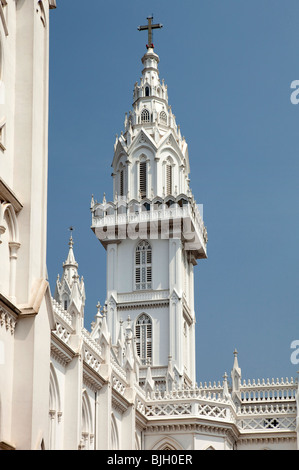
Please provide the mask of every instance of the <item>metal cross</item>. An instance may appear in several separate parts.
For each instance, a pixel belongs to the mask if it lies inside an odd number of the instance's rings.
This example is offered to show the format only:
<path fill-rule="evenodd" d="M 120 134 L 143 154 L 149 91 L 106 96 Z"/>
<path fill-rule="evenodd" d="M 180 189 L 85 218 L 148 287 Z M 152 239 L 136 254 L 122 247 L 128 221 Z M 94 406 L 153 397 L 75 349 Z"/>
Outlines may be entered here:
<path fill-rule="evenodd" d="M 147 18 L 148 22 L 148 25 L 140 26 L 138 28 L 139 31 L 146 30 L 148 30 L 148 43 L 146 47 L 149 48 L 154 48 L 153 41 L 153 35 L 152 30 L 155 29 L 161 28 L 164 26 L 161 24 L 152 24 L 153 16 Z"/>

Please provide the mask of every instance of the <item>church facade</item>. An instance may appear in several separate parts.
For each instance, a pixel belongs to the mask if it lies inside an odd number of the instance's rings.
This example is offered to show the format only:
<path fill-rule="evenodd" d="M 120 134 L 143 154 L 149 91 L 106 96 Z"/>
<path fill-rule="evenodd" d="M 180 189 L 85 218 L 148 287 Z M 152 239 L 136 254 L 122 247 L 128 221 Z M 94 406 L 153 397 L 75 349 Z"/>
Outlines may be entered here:
<path fill-rule="evenodd" d="M 299 419 L 298 406 L 298 383 L 294 379 L 243 381 L 236 350 L 233 357 L 230 377 L 225 374 L 221 383 L 197 383 L 195 371 L 195 337 L 194 280 L 197 264 L 207 257 L 207 230 L 189 185 L 190 164 L 187 145 L 168 101 L 167 85 L 159 76 L 159 58 L 151 41 L 151 29 L 161 27 L 148 20 L 149 40 L 142 61 L 142 78 L 135 83 L 132 109 L 126 116 L 123 131 L 114 143 L 113 172 L 113 201 L 91 199 L 90 209 L 92 230 L 107 252 L 107 290 L 105 299 L 89 329 L 84 327 L 85 287 L 75 255 L 74 239 L 71 234 L 62 271 L 57 278 L 55 292 L 51 293 L 47 279 L 46 260 L 46 217 L 48 101 L 48 63 L 50 10 L 56 8 L 55 0 L 0 0 L 1 82 L 5 90 L 0 119 L 0 432 L 0 449 L 33 450 L 228 450 L 296 450 L 298 446 Z"/>

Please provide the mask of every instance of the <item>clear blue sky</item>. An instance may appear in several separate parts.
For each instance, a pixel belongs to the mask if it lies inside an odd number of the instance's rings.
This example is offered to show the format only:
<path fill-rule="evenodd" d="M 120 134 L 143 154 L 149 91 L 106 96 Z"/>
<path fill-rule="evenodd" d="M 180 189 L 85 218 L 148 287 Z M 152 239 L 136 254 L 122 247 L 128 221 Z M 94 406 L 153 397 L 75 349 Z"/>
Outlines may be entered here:
<path fill-rule="evenodd" d="M 76 0 L 57 0 L 58 9 L 51 13 L 48 239 L 48 272 L 53 294 L 57 274 L 62 272 L 62 263 L 67 257 L 68 227 L 74 225 L 75 255 L 79 265 L 79 273 L 84 276 L 87 295 L 85 325 L 88 330 L 96 312 L 96 303 L 105 301 L 106 275 L 105 251 L 91 230 L 90 201 L 92 193 L 99 201 L 105 192 L 109 200 L 112 194 L 111 166 L 115 136 L 122 131 L 125 113 L 131 109 L 133 85 L 140 78 L 142 67 L 141 58 L 145 51 L 146 33 L 137 31 L 138 25 L 146 23 L 146 17 L 153 14 L 155 22 L 163 22 L 164 28 L 154 33 L 155 50 L 160 56 L 160 75 L 168 85 L 169 102 L 188 144 L 191 168 L 191 186 L 197 202 L 204 205 L 204 218 L 209 234 L 208 259 L 200 262 L 195 271 L 197 330 L 197 381 L 221 380 L 225 371 L 230 372 L 233 362 L 233 350 L 237 348 L 243 378 L 296 377 L 298 367 L 290 362 L 291 342 L 299 339 L 298 316 L 298 281 L 299 121 L 299 107 L 290 103 L 291 81 L 299 79 L 299 0 L 152 0 L 149 11 L 148 2 L 137 0 L 88 1 Z"/>

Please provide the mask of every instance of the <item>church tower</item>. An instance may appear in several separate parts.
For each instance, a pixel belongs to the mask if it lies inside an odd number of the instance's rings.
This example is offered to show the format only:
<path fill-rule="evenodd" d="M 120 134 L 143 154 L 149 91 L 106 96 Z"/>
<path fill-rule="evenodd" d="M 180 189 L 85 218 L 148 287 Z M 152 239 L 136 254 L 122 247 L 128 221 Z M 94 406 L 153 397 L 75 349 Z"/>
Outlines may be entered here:
<path fill-rule="evenodd" d="M 149 36 L 146 52 L 141 60 L 143 66 L 141 80 L 134 86 L 132 110 L 125 115 L 124 130 L 114 143 L 113 172 L 113 201 L 107 202 L 105 196 L 102 202 L 91 200 L 92 229 L 107 251 L 107 322 L 113 345 L 120 348 L 123 343 L 122 322 L 128 320 L 135 336 L 135 353 L 139 361 L 139 380 L 141 385 L 149 384 L 162 390 L 178 385 L 192 385 L 195 381 L 195 348 L 194 269 L 199 259 L 206 258 L 207 234 L 199 208 L 194 199 L 189 184 L 189 164 L 188 147 L 168 101 L 168 90 L 164 80 L 160 80 L 158 65 L 159 57 L 154 50 L 151 34 L 153 29 L 162 25 L 152 25 L 152 18 L 148 18 L 148 25 L 138 28 L 148 30 Z"/>

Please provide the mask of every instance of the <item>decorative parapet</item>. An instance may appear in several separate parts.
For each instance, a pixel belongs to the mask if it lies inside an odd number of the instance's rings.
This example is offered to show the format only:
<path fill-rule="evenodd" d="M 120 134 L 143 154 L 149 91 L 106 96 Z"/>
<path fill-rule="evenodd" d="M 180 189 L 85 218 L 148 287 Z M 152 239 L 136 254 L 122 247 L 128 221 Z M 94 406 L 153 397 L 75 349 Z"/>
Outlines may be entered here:
<path fill-rule="evenodd" d="M 15 330 L 16 323 L 16 319 L 14 315 L 12 314 L 7 310 L 0 306 L 0 327 L 3 327 L 13 335 Z"/>
<path fill-rule="evenodd" d="M 246 404 L 248 402 L 273 401 L 285 401 L 290 400 L 292 401 L 296 399 L 297 383 L 293 378 L 289 379 L 276 379 L 276 380 L 272 378 L 272 380 L 267 379 L 248 381 L 243 383 L 240 387 L 241 399 L 242 404 Z"/>
<path fill-rule="evenodd" d="M 297 413 L 296 396 L 297 384 L 293 379 L 269 381 L 248 382 L 241 387 L 244 394 L 242 404 L 237 409 L 229 395 L 225 397 L 224 388 L 220 383 L 212 385 L 206 384 L 193 388 L 183 388 L 166 392 L 157 391 L 147 395 L 145 399 L 138 395 L 136 399 L 136 408 L 150 421 L 157 419 L 164 419 L 185 417 L 198 417 L 235 424 L 241 433 L 247 433 L 259 431 L 269 433 L 278 431 L 291 432 L 296 432 L 296 419 Z M 249 392 L 251 398 L 246 398 Z"/>
<path fill-rule="evenodd" d="M 213 419 L 222 420 L 227 422 L 234 423 L 236 418 L 234 405 L 231 400 L 224 397 L 223 392 L 223 387 L 209 387 L 205 384 L 206 388 L 202 387 L 188 388 L 182 388 L 168 392 L 164 392 L 158 391 L 149 396 L 144 404 L 144 410 L 145 416 L 149 419 L 179 417 L 203 417 L 206 419 Z M 139 399 L 138 407 L 142 408 L 143 403 Z"/>
<path fill-rule="evenodd" d="M 82 331 L 82 336 L 84 343 L 85 349 L 89 349 L 89 354 L 95 357 L 98 362 L 101 362 L 102 358 L 102 349 L 98 343 L 98 342 L 94 340 L 91 336 L 89 331 L 84 328 L 80 331 Z"/>
<path fill-rule="evenodd" d="M 141 302 L 154 301 L 165 300 L 169 299 L 169 290 L 154 290 L 156 291 L 142 292 L 134 292 L 121 294 L 117 294 L 117 299 L 118 303 L 130 303 Z"/>
<path fill-rule="evenodd" d="M 55 317 L 57 317 L 70 327 L 72 327 L 72 318 L 70 314 L 65 310 L 63 308 L 56 300 L 52 298 L 52 301 L 53 311 L 55 315 Z"/>
<path fill-rule="evenodd" d="M 206 257 L 206 248 L 208 240 L 207 231 L 205 226 L 198 206 L 192 197 L 182 195 L 175 198 L 157 198 L 138 201 L 134 200 L 127 201 L 125 197 L 115 202 L 105 202 L 101 203 L 93 202 L 91 207 L 92 217 L 92 227 L 100 241 L 104 242 L 108 240 L 117 238 L 120 239 L 129 238 L 132 231 L 136 236 L 135 227 L 140 224 L 150 224 L 150 231 L 155 234 L 158 229 L 158 223 L 166 238 L 170 230 L 181 232 L 183 229 L 183 236 L 191 248 L 202 252 L 202 256 Z M 172 226 L 170 227 L 169 221 L 172 221 Z"/>
<path fill-rule="evenodd" d="M 126 382 L 124 382 L 118 377 L 114 374 L 112 374 L 112 385 L 113 389 L 117 391 L 120 395 L 125 396 L 125 394 L 127 387 Z"/>

